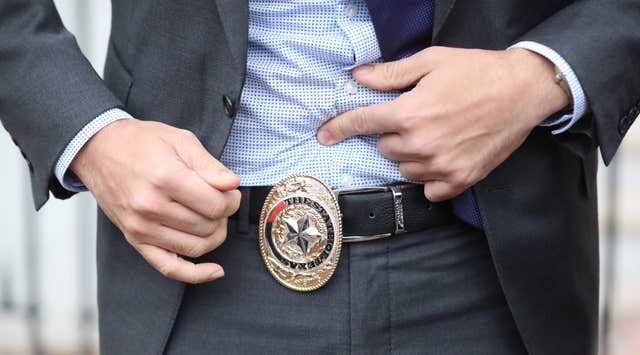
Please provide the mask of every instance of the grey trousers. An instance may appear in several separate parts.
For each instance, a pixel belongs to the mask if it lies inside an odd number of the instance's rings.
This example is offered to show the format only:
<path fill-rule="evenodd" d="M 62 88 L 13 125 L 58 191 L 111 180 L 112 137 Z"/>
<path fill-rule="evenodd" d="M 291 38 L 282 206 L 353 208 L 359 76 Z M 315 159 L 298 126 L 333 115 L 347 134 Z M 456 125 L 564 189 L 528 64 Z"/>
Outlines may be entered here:
<path fill-rule="evenodd" d="M 228 239 L 221 247 L 203 258 L 222 264 L 226 273 L 225 279 L 202 285 L 188 286 L 166 350 L 167 354 L 466 354 L 527 354 L 499 284 L 484 234 L 461 223 L 375 241 L 343 245 L 343 253 L 334 277 L 322 289 L 309 293 L 300 293 L 288 290 L 272 279 L 262 262 L 258 249 L 257 226 L 231 222 Z"/>

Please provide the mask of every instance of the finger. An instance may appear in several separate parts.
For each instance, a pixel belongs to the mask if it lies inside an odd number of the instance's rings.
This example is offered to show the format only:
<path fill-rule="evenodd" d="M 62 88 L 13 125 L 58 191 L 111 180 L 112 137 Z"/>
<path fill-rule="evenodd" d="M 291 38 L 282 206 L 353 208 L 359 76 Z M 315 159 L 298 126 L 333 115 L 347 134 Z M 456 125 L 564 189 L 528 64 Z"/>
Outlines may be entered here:
<path fill-rule="evenodd" d="M 216 229 L 208 237 L 200 237 L 186 233 L 160 225 L 157 226 L 148 231 L 148 238 L 145 239 L 145 244 L 152 244 L 171 252 L 174 252 L 180 255 L 195 258 L 200 257 L 216 249 L 226 240 L 227 232 L 227 219 L 221 219 Z"/>
<path fill-rule="evenodd" d="M 239 177 L 211 155 L 201 143 L 194 134 L 189 131 L 180 131 L 181 135 L 178 142 L 174 146 L 178 155 L 185 163 L 189 168 L 195 171 L 211 186 L 221 191 L 226 191 L 236 189 L 240 183 Z"/>
<path fill-rule="evenodd" d="M 319 142 L 324 145 L 332 145 L 340 142 L 349 137 L 357 135 L 365 135 L 379 133 L 393 132 L 397 130 L 397 125 L 394 118 L 397 114 L 398 110 L 396 101 L 387 102 L 363 107 L 353 110 L 345 112 L 328 121 L 319 128 L 317 136 Z"/>
<path fill-rule="evenodd" d="M 403 135 L 394 133 L 383 134 L 377 141 L 377 148 L 381 155 L 386 159 L 398 161 L 412 161 L 417 159 L 417 154 L 409 150 L 406 143 L 406 139 Z"/>
<path fill-rule="evenodd" d="M 445 173 L 434 168 L 432 164 L 427 161 L 411 161 L 407 162 L 400 162 L 399 165 L 400 174 L 404 177 L 410 180 L 419 181 L 425 181 L 440 180 L 446 177 Z"/>
<path fill-rule="evenodd" d="M 438 202 L 451 199 L 457 196 L 463 192 L 463 189 L 461 189 L 452 184 L 448 183 L 444 181 L 439 181 L 426 181 L 424 184 L 424 193 L 426 198 L 430 201 L 434 202 Z"/>
<path fill-rule="evenodd" d="M 232 190 L 226 191 L 224 193 L 226 201 L 226 208 L 223 216 L 228 217 L 236 213 L 240 207 L 241 199 L 241 192 L 238 190 Z"/>
<path fill-rule="evenodd" d="M 228 216 L 234 213 L 239 205 L 240 193 L 238 190 L 234 190 L 223 192 L 217 190 L 205 182 L 196 172 L 185 167 L 176 169 L 174 173 L 164 187 L 171 198 L 175 201 L 191 209 L 209 219 L 217 219 Z"/>
<path fill-rule="evenodd" d="M 385 91 L 403 89 L 414 85 L 423 77 L 434 69 L 434 63 L 431 59 L 433 51 L 425 50 L 417 53 L 409 57 L 395 61 L 377 64 L 368 64 L 357 67 L 352 70 L 353 77 L 360 83 L 372 89 L 376 90 Z"/>
<path fill-rule="evenodd" d="M 200 237 L 206 237 L 210 235 L 218 228 L 220 219 L 210 219 L 186 207 L 179 203 L 173 201 L 168 203 L 158 211 L 157 216 L 154 216 L 153 220 L 169 228 Z"/>
<path fill-rule="evenodd" d="M 138 246 L 138 250 L 148 263 L 166 277 L 179 281 L 194 284 L 212 281 L 224 276 L 224 270 L 220 265 L 213 263 L 203 263 L 195 264 L 180 257 L 176 254 L 152 245 L 145 244 Z"/>

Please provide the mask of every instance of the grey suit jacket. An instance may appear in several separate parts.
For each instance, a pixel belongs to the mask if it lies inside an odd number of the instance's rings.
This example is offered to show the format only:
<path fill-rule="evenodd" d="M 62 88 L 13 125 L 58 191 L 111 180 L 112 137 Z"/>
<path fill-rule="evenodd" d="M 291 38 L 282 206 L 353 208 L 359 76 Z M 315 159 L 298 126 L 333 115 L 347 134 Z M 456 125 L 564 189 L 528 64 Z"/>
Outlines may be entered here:
<path fill-rule="evenodd" d="M 503 49 L 520 40 L 533 40 L 555 49 L 570 63 L 582 83 L 592 112 L 568 133 L 553 137 L 546 129 L 535 129 L 520 149 L 474 188 L 497 272 L 524 343 L 531 354 L 583 354 L 596 352 L 598 309 L 598 252 L 596 182 L 596 146 L 608 164 L 640 108 L 640 20 L 640 0 L 437 0 L 433 44 L 446 46 Z M 193 131 L 215 157 L 220 155 L 231 127 L 245 76 L 248 13 L 246 0 L 192 0 L 185 2 L 166 0 L 113 0 L 113 23 L 103 82 L 95 73 L 61 23 L 51 0 L 4 0 L 0 2 L 0 118 L 27 160 L 31 174 L 34 201 L 37 209 L 47 201 L 50 190 L 58 198 L 70 197 L 53 176 L 53 166 L 65 146 L 83 126 L 108 108 L 122 107 L 137 117 L 156 120 Z M 104 353 L 153 354 L 163 350 L 181 301 L 184 285 L 167 279 L 156 272 L 127 244 L 120 231 L 100 212 L 98 230 L 98 275 L 101 345 Z"/>

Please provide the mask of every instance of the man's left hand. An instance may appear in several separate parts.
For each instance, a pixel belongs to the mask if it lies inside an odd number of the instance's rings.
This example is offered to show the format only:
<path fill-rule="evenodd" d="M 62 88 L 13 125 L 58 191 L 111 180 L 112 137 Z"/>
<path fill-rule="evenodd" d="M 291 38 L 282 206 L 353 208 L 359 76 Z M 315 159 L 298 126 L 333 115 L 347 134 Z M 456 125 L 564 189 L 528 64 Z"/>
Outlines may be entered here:
<path fill-rule="evenodd" d="M 352 136 L 380 133 L 378 149 L 385 158 L 398 161 L 401 174 L 411 180 L 424 181 L 425 196 L 433 202 L 453 198 L 485 177 L 521 145 L 532 130 L 546 118 L 566 107 L 570 100 L 569 96 L 555 81 L 554 65 L 543 57 L 524 49 L 513 49 L 501 51 L 431 47 L 403 60 L 373 65 L 365 65 L 354 69 L 352 73 L 356 80 L 369 88 L 382 91 L 399 90 L 416 85 L 393 101 L 365 107 L 343 113 L 324 124 L 318 131 L 318 139 L 321 144 L 332 145 Z"/>

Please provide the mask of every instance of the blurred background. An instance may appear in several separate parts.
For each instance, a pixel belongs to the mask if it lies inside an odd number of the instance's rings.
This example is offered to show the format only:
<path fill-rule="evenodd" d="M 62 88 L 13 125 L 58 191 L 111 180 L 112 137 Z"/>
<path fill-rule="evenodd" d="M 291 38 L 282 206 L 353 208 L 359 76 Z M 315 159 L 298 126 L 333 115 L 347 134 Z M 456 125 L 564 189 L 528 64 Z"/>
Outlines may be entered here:
<path fill-rule="evenodd" d="M 0 319 L 0 355 L 19 354 L 97 354 L 97 325 L 95 259 L 95 203 L 88 193 L 78 194 L 69 201 L 50 200 L 40 213 L 36 214 L 33 209 L 28 174 L 20 153 L 4 130 L 0 129 L 0 164 L 3 168 L 0 178 Z M 599 177 L 601 244 L 601 298 L 609 303 L 611 307 L 602 307 L 602 355 L 640 355 L 640 236 L 640 189 L 636 184 L 640 178 L 640 128 L 631 128 L 621 151 L 610 168 L 601 167 Z M 67 29 L 76 34 L 80 46 L 98 72 L 102 72 L 110 25 L 110 2 L 105 0 L 55 0 Z"/>

